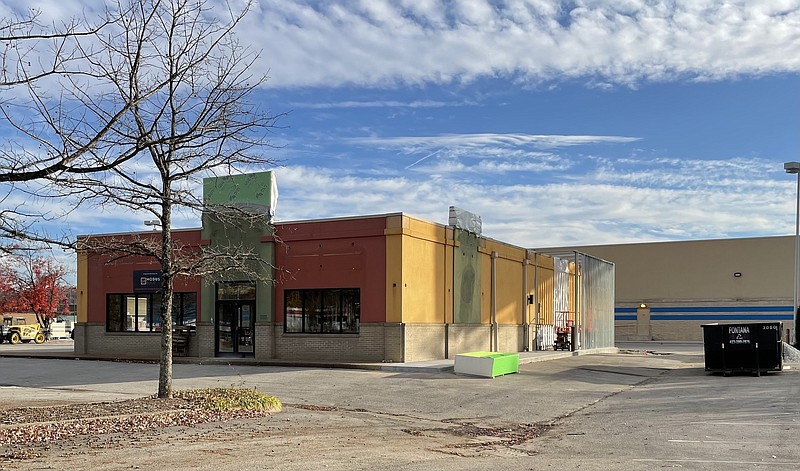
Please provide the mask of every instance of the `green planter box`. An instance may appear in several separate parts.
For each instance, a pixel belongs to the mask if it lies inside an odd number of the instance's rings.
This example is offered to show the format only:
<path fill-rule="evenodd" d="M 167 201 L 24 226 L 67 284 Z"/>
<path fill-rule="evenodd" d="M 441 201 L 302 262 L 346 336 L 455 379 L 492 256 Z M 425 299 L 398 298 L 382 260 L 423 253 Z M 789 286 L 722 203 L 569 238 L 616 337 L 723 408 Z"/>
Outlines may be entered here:
<path fill-rule="evenodd" d="M 519 355 L 515 353 L 474 352 L 455 355 L 454 373 L 466 374 L 492 378 L 507 374 L 519 372 Z"/>

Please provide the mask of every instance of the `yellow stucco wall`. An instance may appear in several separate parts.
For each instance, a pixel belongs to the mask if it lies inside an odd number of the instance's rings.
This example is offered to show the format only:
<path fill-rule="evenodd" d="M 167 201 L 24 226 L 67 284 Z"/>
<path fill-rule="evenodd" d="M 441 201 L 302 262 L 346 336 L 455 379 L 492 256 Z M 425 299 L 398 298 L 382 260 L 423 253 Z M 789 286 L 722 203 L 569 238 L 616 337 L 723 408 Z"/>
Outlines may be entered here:
<path fill-rule="evenodd" d="M 387 218 L 387 322 L 420 323 L 434 323 L 441 324 L 452 321 L 452 252 L 452 237 L 448 240 L 446 227 L 417 219 L 406 215 Z"/>
<path fill-rule="evenodd" d="M 481 249 L 482 311 L 482 322 L 491 323 L 492 301 L 492 253 L 496 252 L 495 271 L 497 278 L 495 285 L 497 318 L 498 324 L 523 324 L 523 315 L 522 311 L 525 295 L 523 288 L 523 278 L 524 262 L 526 255 L 525 249 L 506 244 L 493 240 L 486 240 L 485 247 Z M 532 271 L 529 267 L 529 285 L 533 287 Z"/>
<path fill-rule="evenodd" d="M 554 268 L 553 259 L 549 257 L 541 255 L 536 255 L 536 272 L 535 276 L 537 285 L 537 298 L 539 313 L 539 324 L 552 324 L 554 320 L 554 285 Z M 536 322 L 534 317 L 532 323 Z"/>
<path fill-rule="evenodd" d="M 404 217 L 400 216 L 387 217 L 386 242 L 386 276 L 386 321 L 397 323 L 402 322 L 403 296 L 402 262 L 403 256 L 402 246 Z"/>
<path fill-rule="evenodd" d="M 523 288 L 522 284 L 523 272 L 523 267 L 522 260 L 511 260 L 504 258 L 498 258 L 496 270 L 497 274 L 497 281 L 496 285 L 497 295 L 497 322 L 500 324 L 522 324 Z"/>
<path fill-rule="evenodd" d="M 491 323 L 491 250 L 480 250 L 481 284 L 481 301 L 481 324 L 487 324 Z"/>
<path fill-rule="evenodd" d="M 386 240 L 387 250 L 386 321 L 413 324 L 440 324 L 453 322 L 453 249 L 456 245 L 450 228 L 404 215 L 387 216 Z M 480 262 L 481 324 L 491 324 L 492 304 L 492 252 L 496 252 L 496 295 L 497 323 L 505 325 L 520 325 L 524 322 L 523 308 L 527 314 L 529 323 L 535 323 L 536 305 L 527 306 L 526 294 L 535 294 L 538 302 L 541 323 L 553 323 L 553 259 L 544 255 L 530 256 L 525 249 L 485 238 L 479 252 Z M 574 281 L 570 279 L 570 304 L 574 304 Z M 526 256 L 531 257 L 526 265 Z M 522 287 L 527 280 L 527 287 Z"/>
<path fill-rule="evenodd" d="M 403 322 L 410 323 L 445 323 L 443 283 L 445 270 L 444 265 L 444 244 L 425 239 L 406 236 L 403 240 L 403 286 L 404 292 L 403 315 Z"/>

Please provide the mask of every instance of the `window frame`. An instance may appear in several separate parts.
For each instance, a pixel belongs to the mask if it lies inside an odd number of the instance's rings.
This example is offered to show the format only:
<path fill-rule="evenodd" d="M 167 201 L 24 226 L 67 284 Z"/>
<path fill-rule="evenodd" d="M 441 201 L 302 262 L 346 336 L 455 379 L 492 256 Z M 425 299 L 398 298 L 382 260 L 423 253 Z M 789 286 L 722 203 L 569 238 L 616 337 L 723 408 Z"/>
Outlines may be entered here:
<path fill-rule="evenodd" d="M 106 332 L 123 333 L 153 333 L 161 331 L 160 309 L 161 303 L 161 293 L 106 293 Z M 173 300 L 173 326 L 196 325 L 197 319 L 197 303 L 198 299 L 197 292 L 175 292 Z M 194 324 L 185 324 L 186 318 L 186 299 L 194 296 Z M 127 304 L 131 298 L 135 307 L 133 315 L 134 330 L 127 329 Z M 146 313 L 140 313 L 138 309 L 143 301 L 146 302 Z M 118 308 L 116 315 L 112 317 L 112 307 Z M 147 325 L 148 329 L 140 329 L 139 325 Z M 112 298 L 117 300 L 115 307 Z M 176 308 L 178 311 L 176 316 Z"/>
<path fill-rule="evenodd" d="M 342 334 L 360 334 L 360 307 L 361 303 L 360 288 L 328 288 L 324 289 L 284 289 L 284 321 L 283 330 L 285 334 L 302 334 L 319 335 Z M 289 299 L 297 296 L 300 302 L 299 325 L 299 330 L 297 330 L 297 313 L 289 313 L 290 309 L 296 312 L 297 306 L 290 306 Z M 326 304 L 326 300 L 330 300 L 335 294 L 336 298 L 335 305 Z M 290 316 L 295 322 L 289 322 Z M 345 308 L 345 301 L 349 302 Z M 290 331 L 290 323 L 293 327 Z"/>

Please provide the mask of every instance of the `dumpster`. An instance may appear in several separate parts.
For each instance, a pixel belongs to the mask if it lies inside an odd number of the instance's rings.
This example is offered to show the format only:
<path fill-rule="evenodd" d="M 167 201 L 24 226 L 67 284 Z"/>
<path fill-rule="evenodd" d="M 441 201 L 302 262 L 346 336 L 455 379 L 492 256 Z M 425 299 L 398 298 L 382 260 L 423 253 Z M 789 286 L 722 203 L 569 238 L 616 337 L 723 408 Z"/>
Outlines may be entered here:
<path fill-rule="evenodd" d="M 705 371 L 714 372 L 720 372 L 727 376 L 733 372 L 748 372 L 758 375 L 772 371 L 782 371 L 783 346 L 781 338 L 782 328 L 782 322 L 763 323 L 709 324 L 702 325 L 704 341 Z"/>

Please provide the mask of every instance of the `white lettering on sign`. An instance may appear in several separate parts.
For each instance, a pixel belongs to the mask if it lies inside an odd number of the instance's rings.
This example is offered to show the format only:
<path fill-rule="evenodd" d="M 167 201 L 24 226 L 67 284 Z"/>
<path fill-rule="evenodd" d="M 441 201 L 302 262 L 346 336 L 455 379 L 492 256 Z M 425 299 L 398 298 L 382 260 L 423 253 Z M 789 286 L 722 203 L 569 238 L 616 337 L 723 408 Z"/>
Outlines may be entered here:
<path fill-rule="evenodd" d="M 145 285 L 149 283 L 147 282 L 157 282 L 161 281 L 159 277 L 141 277 L 140 280 L 140 285 Z"/>
<path fill-rule="evenodd" d="M 749 326 L 731 326 L 728 328 L 729 334 L 729 339 L 728 343 L 734 345 L 743 345 L 750 344 L 750 330 Z"/>

